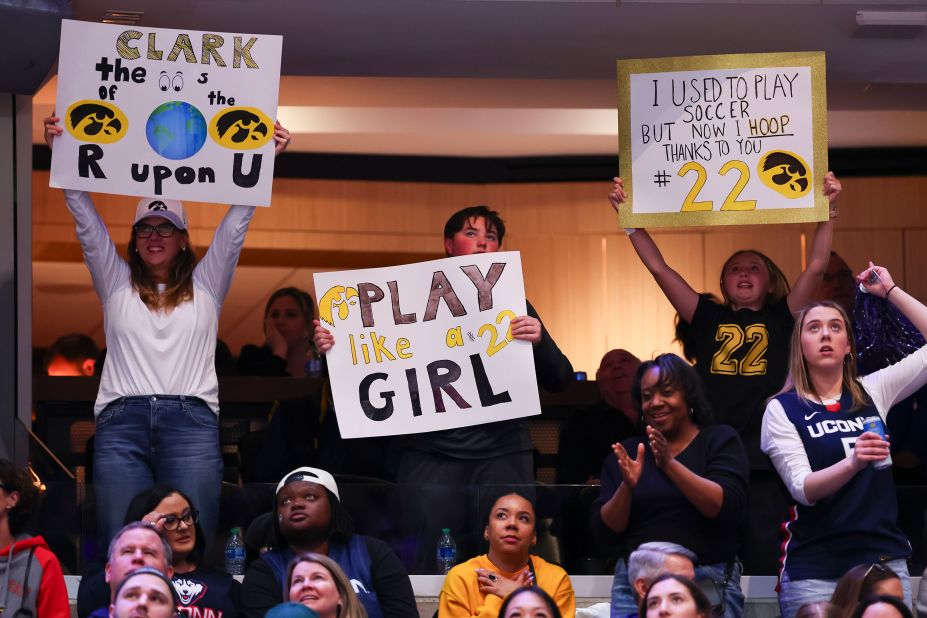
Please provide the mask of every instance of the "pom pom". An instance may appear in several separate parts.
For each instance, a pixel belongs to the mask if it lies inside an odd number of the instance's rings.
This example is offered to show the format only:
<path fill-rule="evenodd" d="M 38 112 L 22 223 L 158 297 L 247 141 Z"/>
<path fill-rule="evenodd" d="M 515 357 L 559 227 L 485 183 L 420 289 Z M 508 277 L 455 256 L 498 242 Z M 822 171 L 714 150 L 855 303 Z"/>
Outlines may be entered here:
<path fill-rule="evenodd" d="M 857 292 L 853 316 L 857 351 L 859 374 L 865 375 L 893 364 L 925 345 L 925 338 L 897 308 L 886 300 L 873 294 Z"/>

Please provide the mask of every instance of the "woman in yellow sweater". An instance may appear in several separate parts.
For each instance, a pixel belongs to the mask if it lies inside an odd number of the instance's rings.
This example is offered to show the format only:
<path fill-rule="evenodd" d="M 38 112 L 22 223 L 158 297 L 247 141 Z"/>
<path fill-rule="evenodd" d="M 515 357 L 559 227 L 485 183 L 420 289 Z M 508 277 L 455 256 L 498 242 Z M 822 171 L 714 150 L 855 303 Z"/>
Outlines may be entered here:
<path fill-rule="evenodd" d="M 500 497 L 493 505 L 483 536 L 489 543 L 488 553 L 474 558 L 453 568 L 446 576 L 440 596 L 439 618 L 461 618 L 465 617 L 496 618 L 504 598 L 520 587 L 535 585 L 545 591 L 554 599 L 564 618 L 572 618 L 575 614 L 575 596 L 569 577 L 562 568 L 530 554 L 530 549 L 536 542 L 535 515 L 532 503 L 521 495 L 514 493 Z"/>

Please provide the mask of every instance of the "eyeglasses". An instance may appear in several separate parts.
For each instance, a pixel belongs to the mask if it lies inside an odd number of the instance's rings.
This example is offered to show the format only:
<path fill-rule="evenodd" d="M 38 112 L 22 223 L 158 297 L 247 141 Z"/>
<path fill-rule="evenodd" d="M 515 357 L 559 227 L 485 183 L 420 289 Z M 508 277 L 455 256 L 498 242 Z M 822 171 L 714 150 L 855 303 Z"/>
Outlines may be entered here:
<path fill-rule="evenodd" d="M 174 225 L 168 222 L 164 222 L 155 226 L 143 223 L 136 224 L 134 227 L 137 238 L 149 238 L 153 232 L 157 231 L 158 236 L 166 238 L 173 236 L 177 229 Z"/>
<path fill-rule="evenodd" d="M 178 529 L 181 522 L 190 527 L 197 523 L 199 513 L 195 510 L 191 510 L 182 514 L 179 518 L 172 515 L 165 516 L 163 522 L 163 530 L 172 531 Z"/>

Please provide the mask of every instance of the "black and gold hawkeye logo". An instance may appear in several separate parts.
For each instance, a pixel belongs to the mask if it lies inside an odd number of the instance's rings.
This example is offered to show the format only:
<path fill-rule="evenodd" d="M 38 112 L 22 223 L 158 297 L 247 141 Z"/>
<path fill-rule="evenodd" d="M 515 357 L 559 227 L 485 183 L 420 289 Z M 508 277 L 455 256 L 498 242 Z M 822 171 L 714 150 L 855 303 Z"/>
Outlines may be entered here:
<path fill-rule="evenodd" d="M 128 129 L 128 121 L 124 113 L 116 106 L 104 101 L 84 100 L 73 103 L 68 109 L 65 118 L 66 130 L 78 141 L 108 144 L 116 142 L 124 136 Z"/>
<path fill-rule="evenodd" d="M 762 157 L 757 167 L 762 182 L 771 189 L 790 199 L 798 198 L 806 195 L 811 187 L 810 170 L 806 162 L 798 154 L 788 151 L 780 150 L 770 152 Z"/>
<path fill-rule="evenodd" d="M 224 147 L 237 150 L 245 150 L 254 149 L 262 146 L 272 139 L 274 131 L 273 121 L 260 110 L 252 107 L 233 107 L 222 111 L 212 118 L 209 127 L 209 134 L 215 142 Z"/>

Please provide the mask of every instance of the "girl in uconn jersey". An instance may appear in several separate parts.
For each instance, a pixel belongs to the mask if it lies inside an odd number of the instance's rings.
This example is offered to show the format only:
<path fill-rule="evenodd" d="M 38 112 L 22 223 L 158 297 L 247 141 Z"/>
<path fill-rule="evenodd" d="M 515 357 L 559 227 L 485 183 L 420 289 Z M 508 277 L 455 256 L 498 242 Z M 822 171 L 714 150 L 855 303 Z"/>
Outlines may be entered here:
<path fill-rule="evenodd" d="M 870 429 L 874 421 L 884 423 L 889 408 L 927 383 L 927 345 L 893 365 L 861 378 L 856 375 L 855 343 L 846 313 L 838 304 L 827 301 L 810 305 L 799 314 L 792 336 L 788 378 L 782 391 L 769 401 L 762 424 L 761 444 L 796 502 L 785 528 L 779 599 L 782 618 L 793 618 L 800 605 L 829 599 L 841 574 L 859 564 L 884 564 L 901 576 L 907 604 L 912 603 L 906 558 L 911 554 L 910 544 L 896 524 L 896 496 L 890 466 L 878 465 L 889 456 L 889 443 Z M 921 333 L 927 332 L 927 308 L 894 283 L 887 269 L 871 265 L 858 277 L 863 288 L 895 305 Z"/>

